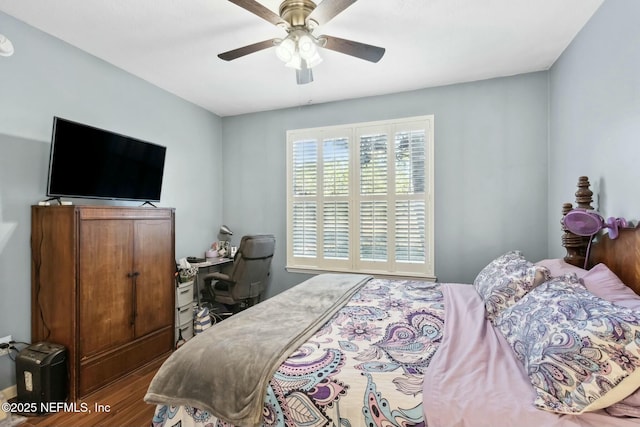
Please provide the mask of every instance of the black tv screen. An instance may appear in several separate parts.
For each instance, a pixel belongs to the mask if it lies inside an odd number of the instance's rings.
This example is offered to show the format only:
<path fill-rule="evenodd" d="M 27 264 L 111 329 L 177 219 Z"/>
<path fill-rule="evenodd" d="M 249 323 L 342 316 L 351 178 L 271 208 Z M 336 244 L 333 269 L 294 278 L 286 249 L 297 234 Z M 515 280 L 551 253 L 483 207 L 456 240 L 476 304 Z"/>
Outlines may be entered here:
<path fill-rule="evenodd" d="M 54 116 L 47 188 L 47 197 L 69 197 L 137 201 L 160 202 L 166 147 Z"/>

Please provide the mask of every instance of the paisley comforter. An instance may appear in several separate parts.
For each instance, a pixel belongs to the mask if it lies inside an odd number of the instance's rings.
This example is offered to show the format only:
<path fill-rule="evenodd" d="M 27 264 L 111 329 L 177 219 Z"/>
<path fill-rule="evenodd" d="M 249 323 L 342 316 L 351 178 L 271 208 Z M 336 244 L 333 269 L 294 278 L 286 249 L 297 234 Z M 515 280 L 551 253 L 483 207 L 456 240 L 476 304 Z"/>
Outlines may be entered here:
<path fill-rule="evenodd" d="M 443 296 L 440 284 L 405 280 L 371 279 L 344 306 L 309 339 L 289 356 L 270 380 L 265 393 L 263 411 L 264 426 L 390 426 L 424 426 L 422 393 L 424 372 L 442 340 L 444 312 Z M 179 406 L 158 405 L 153 420 L 153 426 L 176 426 L 227 427 L 231 425 L 204 410 L 187 405 Z"/>
<path fill-rule="evenodd" d="M 578 415 L 553 413 L 537 409 L 533 404 L 535 393 L 524 368 L 501 333 L 486 318 L 484 302 L 472 285 L 372 279 L 367 282 L 317 331 L 281 364 L 266 386 L 262 408 L 262 426 L 403 427 L 484 427 L 507 426 L 530 427 L 637 427 L 640 419 L 625 412 L 616 416 L 603 409 Z M 153 420 L 153 426 L 178 427 L 230 427 L 230 424 L 199 408 L 187 404 L 180 406 L 158 405 Z"/>

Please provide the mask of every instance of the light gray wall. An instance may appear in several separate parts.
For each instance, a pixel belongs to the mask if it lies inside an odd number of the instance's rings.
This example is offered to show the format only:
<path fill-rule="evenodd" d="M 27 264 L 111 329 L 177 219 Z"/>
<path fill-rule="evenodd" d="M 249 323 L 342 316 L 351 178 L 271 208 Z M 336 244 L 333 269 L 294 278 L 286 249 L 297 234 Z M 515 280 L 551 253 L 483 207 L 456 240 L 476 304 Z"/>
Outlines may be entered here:
<path fill-rule="evenodd" d="M 301 281 L 307 276 L 285 272 L 286 210 L 286 130 L 431 114 L 435 115 L 435 243 L 436 273 L 440 281 L 470 283 L 481 268 L 494 257 L 509 249 L 521 249 L 530 259 L 539 259 L 547 255 L 547 234 L 533 231 L 547 228 L 547 72 L 540 72 L 510 77 L 368 98 L 223 118 L 222 132 L 225 181 L 223 216 L 238 237 L 245 233 L 268 232 L 275 234 L 277 247 L 269 295 L 275 294 Z"/>
<path fill-rule="evenodd" d="M 640 65 L 640 2 L 636 0 L 606 0 L 550 70 L 549 205 L 549 255 L 556 257 L 564 255 L 559 238 L 559 223 L 562 202 L 574 202 L 575 185 L 579 175 L 587 175 L 591 181 L 597 208 L 603 216 L 625 217 L 636 222 L 640 216 L 640 199 L 637 187 L 640 182 Z"/>
<path fill-rule="evenodd" d="M 18 341 L 30 341 L 30 206 L 45 198 L 47 170 L 53 115 L 61 116 L 168 146 L 163 187 L 160 206 L 176 207 L 176 257 L 202 254 L 216 238 L 217 229 L 222 220 L 222 189 L 221 121 L 219 117 L 12 18 L 0 12 L 0 30 L 13 41 L 16 51 L 12 57 L 0 57 L 0 221 L 17 224 L 0 253 L 0 337 L 11 334 Z M 5 356 L 0 361 L 0 390 L 15 384 L 13 363 Z"/>

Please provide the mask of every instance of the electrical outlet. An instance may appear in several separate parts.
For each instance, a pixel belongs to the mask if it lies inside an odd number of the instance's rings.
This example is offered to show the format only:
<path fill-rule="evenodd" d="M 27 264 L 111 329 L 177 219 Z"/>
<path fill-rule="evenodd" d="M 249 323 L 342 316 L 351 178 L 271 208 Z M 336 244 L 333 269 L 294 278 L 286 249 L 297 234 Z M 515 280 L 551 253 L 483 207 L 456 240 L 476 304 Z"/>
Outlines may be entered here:
<path fill-rule="evenodd" d="M 8 343 L 13 340 L 11 335 L 9 335 L 2 338 L 0 338 L 0 344 L 4 343 Z M 9 351 L 8 348 L 6 349 L 0 349 L 0 356 L 2 356 L 8 354 Z"/>

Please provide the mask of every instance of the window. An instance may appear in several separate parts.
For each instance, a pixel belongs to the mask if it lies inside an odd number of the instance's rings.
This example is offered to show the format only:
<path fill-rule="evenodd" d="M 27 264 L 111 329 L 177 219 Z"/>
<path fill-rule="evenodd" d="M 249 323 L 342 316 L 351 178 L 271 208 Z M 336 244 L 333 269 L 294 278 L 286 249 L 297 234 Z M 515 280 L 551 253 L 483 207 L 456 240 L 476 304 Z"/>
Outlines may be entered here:
<path fill-rule="evenodd" d="M 397 276 L 408 276 L 434 278 L 433 190 L 433 115 L 404 119 L 321 128 L 287 131 L 287 269 L 295 271 L 345 271 Z"/>

